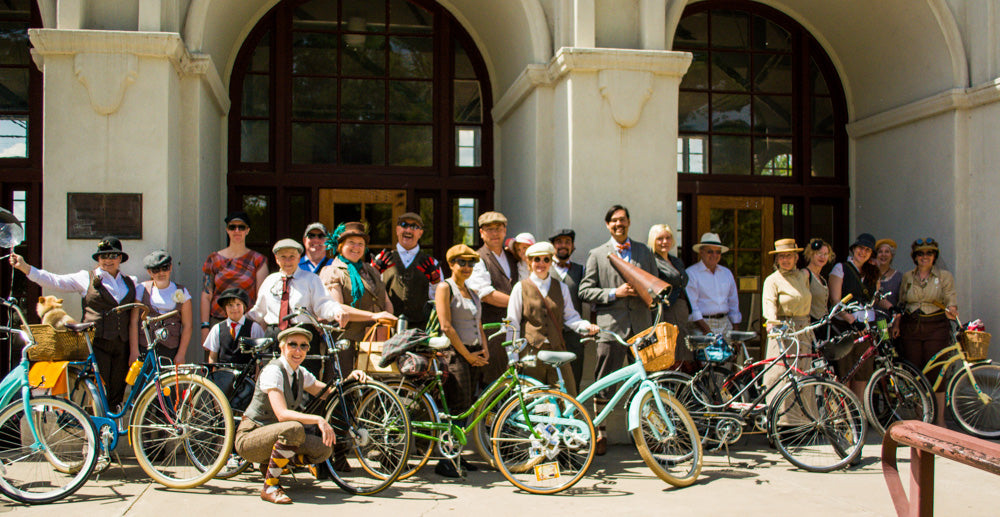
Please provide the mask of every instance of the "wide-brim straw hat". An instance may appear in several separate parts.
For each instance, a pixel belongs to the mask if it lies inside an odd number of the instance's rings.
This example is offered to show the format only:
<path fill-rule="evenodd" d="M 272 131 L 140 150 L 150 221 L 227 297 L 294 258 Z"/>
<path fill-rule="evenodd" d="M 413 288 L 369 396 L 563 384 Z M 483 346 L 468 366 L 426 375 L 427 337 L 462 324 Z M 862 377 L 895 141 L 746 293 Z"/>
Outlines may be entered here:
<path fill-rule="evenodd" d="M 795 239 L 789 238 L 775 240 L 774 246 L 774 250 L 768 253 L 772 255 L 783 253 L 798 253 L 803 251 L 803 248 L 798 247 Z"/>
<path fill-rule="evenodd" d="M 731 249 L 721 243 L 721 239 L 719 235 L 715 233 L 708 232 L 703 234 L 699 243 L 692 246 L 692 248 L 697 254 L 703 246 L 713 246 L 720 247 L 723 254 L 727 252 Z"/>

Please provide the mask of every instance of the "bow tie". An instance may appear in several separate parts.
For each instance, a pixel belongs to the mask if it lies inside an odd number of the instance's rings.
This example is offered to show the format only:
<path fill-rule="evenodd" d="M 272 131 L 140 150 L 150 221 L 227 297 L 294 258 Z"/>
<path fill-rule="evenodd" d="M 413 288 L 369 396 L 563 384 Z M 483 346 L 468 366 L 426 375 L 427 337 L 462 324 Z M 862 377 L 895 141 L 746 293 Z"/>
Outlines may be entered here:
<path fill-rule="evenodd" d="M 616 247 L 619 253 L 630 250 L 630 241 L 626 241 L 626 242 L 620 244 L 616 244 Z"/>
<path fill-rule="evenodd" d="M 570 265 L 570 261 L 557 261 L 557 266 L 564 269 L 568 269 Z"/>

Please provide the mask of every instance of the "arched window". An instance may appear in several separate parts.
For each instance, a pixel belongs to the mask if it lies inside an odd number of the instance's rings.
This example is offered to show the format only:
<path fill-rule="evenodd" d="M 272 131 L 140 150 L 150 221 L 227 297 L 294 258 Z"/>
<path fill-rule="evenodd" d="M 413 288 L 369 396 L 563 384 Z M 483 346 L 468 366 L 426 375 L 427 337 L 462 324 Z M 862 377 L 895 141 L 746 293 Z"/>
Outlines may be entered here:
<path fill-rule="evenodd" d="M 403 211 L 421 212 L 427 225 L 423 244 L 440 252 L 465 233 L 462 208 L 472 203 L 479 211 L 492 203 L 492 123 L 488 109 L 492 100 L 484 64 L 469 36 L 444 8 L 427 0 L 287 0 L 276 5 L 258 24 L 246 39 L 235 64 L 230 95 L 232 99 L 229 140 L 229 207 L 246 209 L 253 220 L 252 243 L 261 248 L 285 236 L 297 237 L 309 221 L 320 220 L 329 225 L 359 218 L 369 223 L 373 248 L 392 245 L 394 217 Z"/>

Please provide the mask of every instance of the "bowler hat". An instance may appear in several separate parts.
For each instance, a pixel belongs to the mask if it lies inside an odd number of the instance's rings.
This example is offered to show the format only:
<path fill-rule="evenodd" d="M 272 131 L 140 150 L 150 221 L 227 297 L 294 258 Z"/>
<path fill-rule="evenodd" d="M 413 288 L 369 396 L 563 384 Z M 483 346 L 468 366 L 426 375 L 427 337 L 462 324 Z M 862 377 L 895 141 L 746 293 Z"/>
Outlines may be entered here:
<path fill-rule="evenodd" d="M 240 288 L 229 288 L 222 292 L 217 299 L 219 306 L 224 308 L 228 300 L 234 299 L 239 300 L 244 304 L 244 312 L 250 307 L 249 297 L 246 291 Z"/>
<path fill-rule="evenodd" d="M 91 256 L 95 261 L 99 260 L 99 256 L 108 253 L 119 253 L 121 256 L 121 263 L 127 262 L 128 258 L 128 254 L 123 251 L 121 243 L 117 237 L 111 236 L 105 236 L 98 244 L 97 251 Z"/>

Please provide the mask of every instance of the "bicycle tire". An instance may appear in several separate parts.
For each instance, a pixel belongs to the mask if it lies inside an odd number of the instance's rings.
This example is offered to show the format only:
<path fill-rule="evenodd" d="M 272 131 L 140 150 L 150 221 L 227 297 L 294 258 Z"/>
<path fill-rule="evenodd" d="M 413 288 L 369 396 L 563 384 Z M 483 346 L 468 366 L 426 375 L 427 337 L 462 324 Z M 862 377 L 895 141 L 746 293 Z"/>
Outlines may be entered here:
<path fill-rule="evenodd" d="M 492 444 L 497 467 L 505 478 L 517 487 L 532 494 L 553 494 L 571 487 L 586 475 L 595 455 L 595 433 L 593 423 L 585 408 L 575 399 L 564 393 L 554 390 L 536 389 L 507 401 L 499 412 L 492 434 Z M 539 426 L 552 429 L 551 441 L 541 441 L 533 431 Z"/>
<path fill-rule="evenodd" d="M 861 403 L 849 389 L 833 381 L 817 378 L 807 378 L 790 383 L 778 393 L 771 405 L 768 414 L 768 435 L 783 457 L 797 467 L 814 472 L 830 472 L 847 466 L 860 456 L 868 424 Z M 782 417 L 799 418 L 800 422 L 783 422 Z"/>
<path fill-rule="evenodd" d="M 863 407 L 870 426 L 883 436 L 888 426 L 893 422 L 903 420 L 919 420 L 929 423 L 933 422 L 934 414 L 934 405 L 930 396 L 924 392 L 923 386 L 904 369 L 883 368 L 876 371 L 869 380 L 864 390 Z"/>
<path fill-rule="evenodd" d="M 479 457 L 495 470 L 496 465 L 492 450 L 492 446 L 490 438 L 497 415 L 506 401 L 502 401 L 494 405 L 492 409 L 481 418 L 470 432 L 473 448 Z M 540 381 L 527 375 L 517 374 L 520 380 L 521 388 L 525 390 L 535 389 L 545 385 Z M 473 415 L 473 419 L 479 418 L 499 394 L 499 392 L 488 400 L 482 401 Z M 517 395 L 512 392 L 507 394 L 508 399 Z"/>
<path fill-rule="evenodd" d="M 701 440 L 693 419 L 675 397 L 665 390 L 647 391 L 639 401 L 640 421 L 638 427 L 632 430 L 633 439 L 642 459 L 658 478 L 676 487 L 687 487 L 695 482 L 702 469 L 703 455 Z M 659 396 L 667 415 L 660 414 L 654 396 Z M 664 417 L 668 418 L 675 428 L 672 434 L 666 425 Z"/>
<path fill-rule="evenodd" d="M 983 404 L 964 369 L 959 369 L 949 382 L 948 395 L 951 411 L 957 423 L 968 433 L 981 438 L 992 439 L 1000 437 L 1000 366 L 992 364 L 978 364 L 970 367 L 976 384 L 990 402 Z"/>
<path fill-rule="evenodd" d="M 327 405 L 324 417 L 333 427 L 338 445 L 334 445 L 334 457 L 324 463 L 335 483 L 348 493 L 356 495 L 373 495 L 390 486 L 407 467 L 411 442 L 411 431 L 410 422 L 403 404 L 392 388 L 378 381 L 370 380 L 364 383 L 353 383 L 343 388 L 342 395 L 336 394 Z M 350 467 L 350 471 L 337 471 L 333 459 L 340 454 Z"/>
<path fill-rule="evenodd" d="M 23 401 L 19 397 L 0 412 L 0 443 L 5 444 L 0 450 L 0 492 L 13 500 L 27 504 L 42 504 L 54 502 L 75 492 L 85 483 L 92 472 L 97 461 L 98 447 L 96 430 L 88 416 L 76 405 L 64 399 L 48 397 L 32 397 L 29 404 L 36 430 L 43 445 L 41 449 L 33 449 L 34 440 L 28 428 Z M 67 468 L 55 468 L 56 463 Z"/>
<path fill-rule="evenodd" d="M 402 382 L 391 384 L 407 412 L 410 421 L 411 431 L 416 430 L 422 433 L 434 436 L 438 435 L 437 431 L 429 429 L 416 429 L 415 422 L 429 422 L 438 423 L 440 420 L 428 394 L 418 397 L 416 395 L 421 391 L 410 383 Z M 403 480 L 412 476 L 427 464 L 432 455 L 436 441 L 424 438 L 416 438 L 411 435 L 410 451 L 407 467 L 398 475 L 397 480 Z"/>
<path fill-rule="evenodd" d="M 172 375 L 161 376 L 159 382 L 150 382 L 142 391 L 134 408 L 129 433 L 136 459 L 141 468 L 155 481 L 167 487 L 181 489 L 197 487 L 211 479 L 225 466 L 232 450 L 235 428 L 230 406 L 225 396 L 216 385 L 200 376 L 190 374 Z M 163 407 L 158 395 L 162 393 Z"/>

